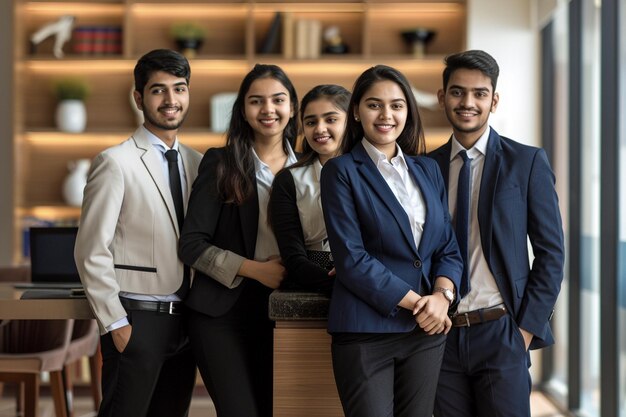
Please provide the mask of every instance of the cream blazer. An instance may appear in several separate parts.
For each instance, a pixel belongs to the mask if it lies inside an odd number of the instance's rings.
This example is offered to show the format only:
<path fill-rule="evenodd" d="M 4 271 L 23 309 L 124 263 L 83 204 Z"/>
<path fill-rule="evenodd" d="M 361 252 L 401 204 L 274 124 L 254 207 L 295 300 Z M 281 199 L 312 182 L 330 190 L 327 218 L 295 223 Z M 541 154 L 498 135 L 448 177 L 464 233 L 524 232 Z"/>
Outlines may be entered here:
<path fill-rule="evenodd" d="M 177 247 L 180 234 L 168 182 L 164 175 L 158 152 L 150 142 L 141 126 L 130 138 L 118 145 L 107 149 L 94 158 L 85 188 L 79 228 L 75 249 L 75 261 L 92 310 L 97 320 L 102 334 L 106 333 L 106 327 L 127 315 L 118 297 L 120 291 L 154 295 L 163 295 L 175 293 L 182 283 L 183 267 L 177 256 Z M 196 177 L 201 157 L 200 153 L 179 143 L 179 150 L 183 163 L 187 180 L 187 188 L 185 196 L 185 210 L 193 181 Z"/>

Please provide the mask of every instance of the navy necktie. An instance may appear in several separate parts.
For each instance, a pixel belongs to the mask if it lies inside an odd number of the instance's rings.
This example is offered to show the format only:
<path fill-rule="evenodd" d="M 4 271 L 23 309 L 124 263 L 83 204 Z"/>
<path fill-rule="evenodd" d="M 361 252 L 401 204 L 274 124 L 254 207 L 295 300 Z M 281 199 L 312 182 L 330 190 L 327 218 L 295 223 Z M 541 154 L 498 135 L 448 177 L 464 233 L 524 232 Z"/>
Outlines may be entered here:
<path fill-rule="evenodd" d="M 471 178 L 470 174 L 471 170 L 471 160 L 467 155 L 466 151 L 464 150 L 458 154 L 463 160 L 463 164 L 460 170 L 459 175 L 457 189 L 456 214 L 456 224 L 455 229 L 457 239 L 464 265 L 463 273 L 461 279 L 460 295 L 463 296 L 469 293 L 470 288 L 469 271 L 469 243 L 470 221 L 470 202 Z"/>
<path fill-rule="evenodd" d="M 171 149 L 165 152 L 165 156 L 168 162 L 169 179 L 170 187 L 176 213 L 177 221 L 179 228 L 179 233 L 182 233 L 182 229 L 184 217 L 184 210 L 182 190 L 181 179 L 178 164 L 178 151 Z M 175 293 L 182 299 L 185 297 L 188 291 L 190 283 L 190 276 L 189 267 L 185 265 L 182 285 Z"/>
<path fill-rule="evenodd" d="M 178 151 L 171 149 L 165 152 L 165 156 L 168 162 L 169 180 L 171 193 L 173 200 L 179 227 L 179 231 L 181 231 L 184 217 L 184 210 L 181 180 L 178 164 Z"/>

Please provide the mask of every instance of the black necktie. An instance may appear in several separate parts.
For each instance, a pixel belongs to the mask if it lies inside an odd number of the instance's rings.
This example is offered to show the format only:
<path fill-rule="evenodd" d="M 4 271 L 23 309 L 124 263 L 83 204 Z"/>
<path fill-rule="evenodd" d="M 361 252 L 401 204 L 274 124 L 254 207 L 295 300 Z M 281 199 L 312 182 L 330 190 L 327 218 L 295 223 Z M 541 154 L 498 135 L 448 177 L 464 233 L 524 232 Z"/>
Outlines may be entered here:
<path fill-rule="evenodd" d="M 469 271 L 469 240 L 470 218 L 470 197 L 471 181 L 470 176 L 471 160 L 467 155 L 466 151 L 464 150 L 458 153 L 463 160 L 463 164 L 460 170 L 459 175 L 457 189 L 456 214 L 456 225 L 455 230 L 458 243 L 463 260 L 464 266 L 461 282 L 460 294 L 463 296 L 469 293 L 470 288 Z"/>
<path fill-rule="evenodd" d="M 182 232 L 182 228 L 184 217 L 184 210 L 182 190 L 181 179 L 178 164 L 178 151 L 171 149 L 165 152 L 165 156 L 168 162 L 169 179 L 170 187 L 176 213 L 177 220 L 179 228 L 179 233 Z M 185 297 L 188 291 L 190 283 L 190 275 L 188 266 L 185 265 L 182 285 L 175 293 L 182 299 Z"/>
<path fill-rule="evenodd" d="M 178 165 L 178 151 L 171 149 L 165 152 L 165 156 L 168 162 L 169 177 L 170 189 L 173 200 L 180 232 L 181 231 L 184 217 L 184 210 L 181 180 Z"/>

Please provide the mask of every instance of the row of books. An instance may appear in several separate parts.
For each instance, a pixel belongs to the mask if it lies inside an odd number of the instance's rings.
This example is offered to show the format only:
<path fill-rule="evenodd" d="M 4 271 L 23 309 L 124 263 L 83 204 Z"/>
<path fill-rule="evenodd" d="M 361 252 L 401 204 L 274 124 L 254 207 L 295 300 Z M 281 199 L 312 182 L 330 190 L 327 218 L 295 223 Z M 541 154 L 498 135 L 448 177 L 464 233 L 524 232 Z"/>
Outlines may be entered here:
<path fill-rule="evenodd" d="M 281 53 L 287 59 L 314 59 L 319 58 L 322 50 L 322 22 L 312 19 L 294 19 L 290 12 L 275 13 L 276 14 L 264 39 L 259 52 L 268 54 Z"/>
<path fill-rule="evenodd" d="M 72 38 L 72 42 L 73 52 L 77 54 L 88 55 L 113 55 L 122 53 L 122 28 L 119 26 L 79 26 L 73 29 Z"/>

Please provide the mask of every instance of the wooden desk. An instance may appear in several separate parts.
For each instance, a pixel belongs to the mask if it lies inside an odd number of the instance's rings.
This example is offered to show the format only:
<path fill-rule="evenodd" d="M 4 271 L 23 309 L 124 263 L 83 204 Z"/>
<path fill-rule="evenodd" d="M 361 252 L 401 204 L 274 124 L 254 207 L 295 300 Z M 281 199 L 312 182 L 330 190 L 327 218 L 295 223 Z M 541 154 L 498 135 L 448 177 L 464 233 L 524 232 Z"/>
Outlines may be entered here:
<path fill-rule="evenodd" d="M 0 286 L 0 319 L 4 320 L 13 319 L 92 319 L 94 318 L 86 298 L 50 299 L 34 299 L 20 300 L 23 289 L 15 289 L 11 283 L 2 283 Z"/>

